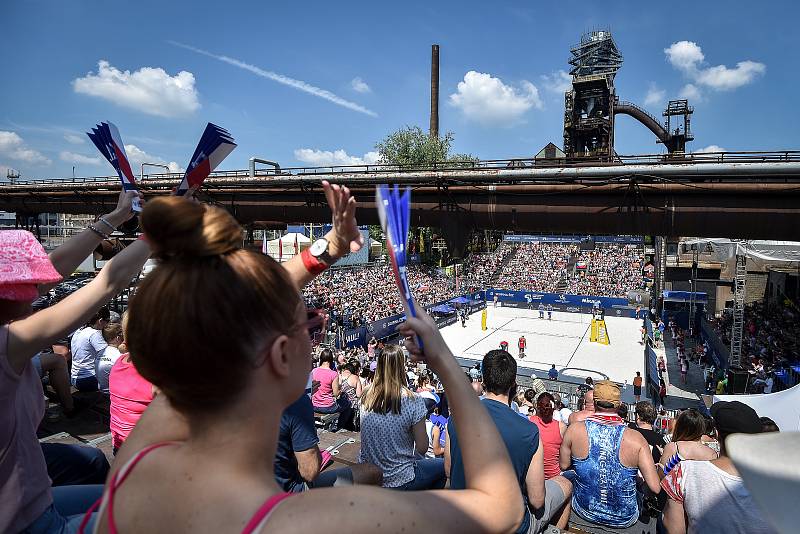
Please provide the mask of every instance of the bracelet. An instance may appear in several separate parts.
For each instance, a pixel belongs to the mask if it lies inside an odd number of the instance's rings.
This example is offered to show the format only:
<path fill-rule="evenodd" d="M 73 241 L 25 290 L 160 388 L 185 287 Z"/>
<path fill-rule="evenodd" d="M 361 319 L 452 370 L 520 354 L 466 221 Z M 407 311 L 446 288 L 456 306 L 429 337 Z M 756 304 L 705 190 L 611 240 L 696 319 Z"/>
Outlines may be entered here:
<path fill-rule="evenodd" d="M 101 238 L 101 239 L 105 240 L 109 239 L 110 236 L 103 233 L 102 231 L 91 225 L 87 226 L 87 229 L 91 231 Z"/>
<path fill-rule="evenodd" d="M 101 216 L 101 217 L 98 218 L 98 222 L 100 222 L 104 224 L 109 228 L 112 233 L 116 230 L 116 227 L 110 224 L 105 218 Z"/>

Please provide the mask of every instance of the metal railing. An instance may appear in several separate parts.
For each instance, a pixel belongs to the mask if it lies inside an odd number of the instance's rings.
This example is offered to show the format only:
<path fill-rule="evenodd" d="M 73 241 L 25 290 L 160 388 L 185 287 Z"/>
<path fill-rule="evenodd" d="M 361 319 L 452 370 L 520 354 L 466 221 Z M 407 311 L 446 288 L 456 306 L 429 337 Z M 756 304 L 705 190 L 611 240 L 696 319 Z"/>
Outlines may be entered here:
<path fill-rule="evenodd" d="M 569 168 L 586 166 L 590 161 L 580 158 L 566 158 L 547 160 L 526 157 L 522 158 L 496 159 L 474 161 L 453 161 L 437 162 L 424 166 L 380 164 L 309 167 L 288 167 L 277 169 L 259 169 L 257 178 L 273 177 L 286 178 L 305 176 L 346 174 L 403 173 L 426 171 L 493 170 L 507 169 L 521 164 L 526 167 L 547 168 Z M 614 165 L 660 164 L 669 165 L 694 164 L 735 163 L 800 162 L 800 150 L 784 150 L 780 151 L 753 151 L 675 154 L 654 154 L 617 156 Z M 118 185 L 118 176 L 96 176 L 89 177 L 34 179 L 19 178 L 13 183 L 2 183 L 2 187 L 27 186 L 38 184 L 47 185 L 59 183 L 108 183 L 110 187 L 115 189 Z M 250 168 L 239 170 L 215 171 L 210 174 L 208 178 L 240 178 L 244 181 L 250 178 Z M 182 173 L 156 173 L 143 176 L 141 182 L 145 187 L 148 181 L 174 180 L 177 184 L 182 177 Z M 598 165 L 610 164 L 608 162 L 592 162 Z"/>

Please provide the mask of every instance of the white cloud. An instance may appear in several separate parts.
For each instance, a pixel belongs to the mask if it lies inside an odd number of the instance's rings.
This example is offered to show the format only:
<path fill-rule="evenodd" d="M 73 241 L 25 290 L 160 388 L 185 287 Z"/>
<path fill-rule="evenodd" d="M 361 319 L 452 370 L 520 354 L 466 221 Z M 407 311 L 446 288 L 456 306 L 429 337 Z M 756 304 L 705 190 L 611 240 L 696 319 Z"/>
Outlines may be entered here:
<path fill-rule="evenodd" d="M 723 65 L 703 67 L 705 57 L 700 46 L 693 42 L 687 41 L 679 41 L 664 50 L 668 60 L 672 65 L 681 71 L 696 84 L 710 88 L 717 91 L 726 91 L 735 89 L 748 84 L 766 72 L 766 67 L 763 63 L 747 60 L 739 62 L 733 69 Z"/>
<path fill-rule="evenodd" d="M 351 82 L 351 86 L 353 90 L 359 93 L 369 93 L 372 91 L 369 85 L 365 82 L 359 77 L 355 77 Z"/>
<path fill-rule="evenodd" d="M 693 84 L 689 83 L 682 87 L 679 93 L 679 97 L 683 99 L 694 100 L 692 101 L 701 102 L 703 99 L 703 95 L 699 88 Z"/>
<path fill-rule="evenodd" d="M 484 124 L 495 124 L 510 125 L 520 121 L 525 113 L 532 108 L 542 109 L 542 103 L 538 90 L 531 82 L 523 80 L 518 88 L 504 84 L 501 80 L 486 73 L 481 73 L 474 71 L 470 71 L 465 74 L 463 81 L 459 82 L 456 93 L 449 95 L 450 104 L 461 110 L 466 118 Z"/>
<path fill-rule="evenodd" d="M 697 82 L 716 90 L 723 91 L 732 90 L 748 84 L 753 81 L 756 77 L 765 73 L 766 67 L 764 64 L 747 60 L 737 63 L 736 67 L 731 69 L 723 65 L 707 68 L 698 72 L 696 78 Z"/>
<path fill-rule="evenodd" d="M 655 83 L 651 82 L 644 100 L 644 105 L 649 106 L 653 106 L 662 104 L 665 100 L 666 92 L 665 90 L 659 88 Z"/>
<path fill-rule="evenodd" d="M 194 75 L 190 72 L 182 71 L 172 77 L 161 68 L 145 67 L 133 72 L 120 70 L 110 65 L 109 61 L 99 60 L 97 74 L 89 72 L 84 78 L 76 78 L 72 83 L 76 92 L 105 99 L 119 105 L 137 110 L 147 114 L 165 117 L 188 116 L 200 108 Z"/>
<path fill-rule="evenodd" d="M 140 172 L 140 167 L 142 163 L 154 163 L 168 165 L 171 173 L 180 173 L 186 171 L 177 162 L 173 161 L 168 162 L 161 158 L 150 154 L 141 149 L 135 145 L 131 144 L 125 144 L 125 150 L 130 162 L 134 168 L 134 173 L 137 174 Z M 160 172 L 157 170 L 149 169 L 147 172 Z"/>
<path fill-rule="evenodd" d="M 100 165 L 104 161 L 100 156 L 92 157 L 81 154 L 75 153 L 68 151 L 62 151 L 59 155 L 61 160 L 69 163 L 91 165 Z"/>
<path fill-rule="evenodd" d="M 81 144 L 85 144 L 85 136 L 67 133 L 63 137 L 66 141 L 72 144 L 80 145 Z"/>
<path fill-rule="evenodd" d="M 36 165 L 48 165 L 52 162 L 39 152 L 26 146 L 22 138 L 14 132 L 8 131 L 0 131 L 0 155 L 16 160 Z"/>
<path fill-rule="evenodd" d="M 696 69 L 698 64 L 704 60 L 704 55 L 700 47 L 695 42 L 687 41 L 680 41 L 674 43 L 664 50 L 668 60 L 672 65 L 680 70 L 687 71 L 692 71 Z"/>
<path fill-rule="evenodd" d="M 331 166 L 354 165 L 368 165 L 377 163 L 379 159 L 379 152 L 372 151 L 367 153 L 362 156 L 356 156 L 348 155 L 345 150 L 341 149 L 333 151 L 320 150 L 307 148 L 303 148 L 294 150 L 294 155 L 297 160 L 313 166 Z"/>
<path fill-rule="evenodd" d="M 698 150 L 694 151 L 694 153 L 705 153 L 720 152 L 724 152 L 727 150 L 717 145 L 709 145 L 709 146 L 702 148 Z"/>
<path fill-rule="evenodd" d="M 563 93 L 570 90 L 572 86 L 572 76 L 564 70 L 559 70 L 549 75 L 542 75 L 543 85 L 549 91 L 556 93 Z"/>
<path fill-rule="evenodd" d="M 265 70 L 251 64 L 227 56 L 214 54 L 205 50 L 194 47 L 174 41 L 167 41 L 171 44 L 220 61 L 224 62 L 255 74 L 259 76 L 288 86 L 329 101 L 335 104 L 367 115 L 373 117 L 378 117 L 377 113 L 353 102 L 348 101 L 329 91 L 312 85 L 304 81 L 295 79 L 275 72 Z"/>

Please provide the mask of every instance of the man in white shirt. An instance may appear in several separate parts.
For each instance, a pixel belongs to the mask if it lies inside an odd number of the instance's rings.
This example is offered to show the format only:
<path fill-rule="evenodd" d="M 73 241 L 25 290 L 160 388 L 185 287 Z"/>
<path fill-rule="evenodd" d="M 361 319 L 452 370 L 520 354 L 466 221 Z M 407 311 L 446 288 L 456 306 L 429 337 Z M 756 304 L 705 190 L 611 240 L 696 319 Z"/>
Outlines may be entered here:
<path fill-rule="evenodd" d="M 122 326 L 118 323 L 111 323 L 104 328 L 102 332 L 103 337 L 108 345 L 99 356 L 97 367 L 97 374 L 98 388 L 104 393 L 109 393 L 109 380 L 111 369 L 116 361 L 121 355 L 119 347 L 123 340 Z"/>
<path fill-rule="evenodd" d="M 109 323 L 110 313 L 107 308 L 102 308 L 93 315 L 87 323 L 86 327 L 80 329 L 72 336 L 71 345 L 72 358 L 71 383 L 80 391 L 98 391 L 98 382 L 96 376 L 96 367 L 98 359 L 107 346 L 101 331 Z"/>

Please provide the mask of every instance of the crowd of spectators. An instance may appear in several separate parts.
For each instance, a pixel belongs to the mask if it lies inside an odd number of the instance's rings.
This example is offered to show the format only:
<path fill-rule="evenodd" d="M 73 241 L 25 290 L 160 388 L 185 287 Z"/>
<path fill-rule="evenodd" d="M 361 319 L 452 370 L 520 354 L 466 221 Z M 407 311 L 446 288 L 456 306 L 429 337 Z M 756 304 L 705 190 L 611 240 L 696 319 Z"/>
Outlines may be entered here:
<path fill-rule="evenodd" d="M 465 285 L 473 287 L 482 288 L 490 287 L 500 268 L 506 260 L 514 251 L 513 246 L 507 243 L 501 243 L 493 253 L 473 253 L 465 264 L 464 277 Z"/>
<path fill-rule="evenodd" d="M 550 243 L 524 243 L 518 245 L 511 260 L 506 263 L 496 279 L 496 286 L 504 289 L 549 292 L 562 292 L 595 296 L 626 297 L 629 291 L 643 289 L 642 269 L 644 257 L 642 246 L 614 244 L 597 244 L 594 251 L 582 251 L 578 245 Z"/>
<path fill-rule="evenodd" d="M 392 315 L 403 313 L 403 307 L 396 289 L 389 264 L 384 263 L 360 267 L 352 267 L 326 272 L 318 277 L 303 289 L 303 296 L 308 306 L 325 309 L 329 314 L 333 322 L 346 328 L 356 328 Z M 408 281 L 418 303 L 425 306 L 457 296 L 454 281 L 444 275 L 437 269 L 421 265 L 408 265 Z"/>
<path fill-rule="evenodd" d="M 800 313 L 792 305 L 759 301 L 745 305 L 744 312 L 744 323 L 742 343 L 742 362 L 744 367 L 754 375 L 754 379 L 765 385 L 767 380 L 774 380 L 774 370 L 800 363 Z M 731 310 L 726 309 L 721 317 L 709 320 L 723 346 L 730 346 L 733 318 Z"/>
<path fill-rule="evenodd" d="M 726 454 L 725 437 L 735 433 L 753 434 L 776 428 L 741 402 L 718 402 L 711 407 L 711 419 L 693 411 L 683 412 L 671 428 L 671 446 L 653 431 L 654 407 L 646 400 L 636 405 L 637 425 L 627 425 L 619 386 L 609 381 L 587 381 L 579 411 L 567 415 L 556 395 L 531 389 L 517 395 L 517 362 L 506 350 L 489 350 L 475 370 L 465 374 L 445 343 L 434 321 L 421 309 L 398 328 L 404 346 L 369 341 L 368 349 L 320 350 L 317 368 L 310 367 L 314 339 L 325 324 L 325 315 L 305 307 L 298 291 L 314 279 L 308 256 L 282 264 L 241 247 L 243 232 L 232 216 L 220 209 L 174 197 L 150 201 L 140 219 L 146 237 L 128 246 L 73 297 L 32 313 L 30 304 L 43 285 L 54 283 L 97 246 L 101 226 L 92 226 L 49 257 L 28 231 L 0 232 L 0 259 L 14 265 L 0 274 L 0 532 L 177 532 L 194 524 L 209 531 L 288 532 L 319 529 L 322 521 L 343 531 L 418 531 L 423 518 L 435 518 L 438 532 L 538 533 L 550 526 L 652 533 L 659 520 L 668 532 L 772 532 Z M 35 435 L 44 411 L 41 382 L 33 363 L 37 352 L 71 333 L 71 385 L 88 392 L 107 387 L 111 400 L 114 465 L 90 466 L 78 458 L 83 450 L 71 447 L 51 457 Z M 330 429 L 353 428 L 361 433 L 358 464 L 326 471 L 332 455 L 320 449 L 314 416 L 338 416 Z M 360 239 L 348 190 L 323 183 L 337 224 L 330 238 L 340 256 Z M 141 285 L 119 324 L 101 306 L 125 287 L 152 253 L 162 260 Z M 120 206 L 101 223 L 111 229 L 131 217 L 134 192 L 120 194 Z M 68 467 L 92 476 L 72 476 L 62 492 L 51 486 Z M 447 288 L 428 287 L 430 301 Z M 418 271 L 414 283 L 425 285 L 424 271 Z M 115 397 L 121 419 L 114 423 Z"/>

